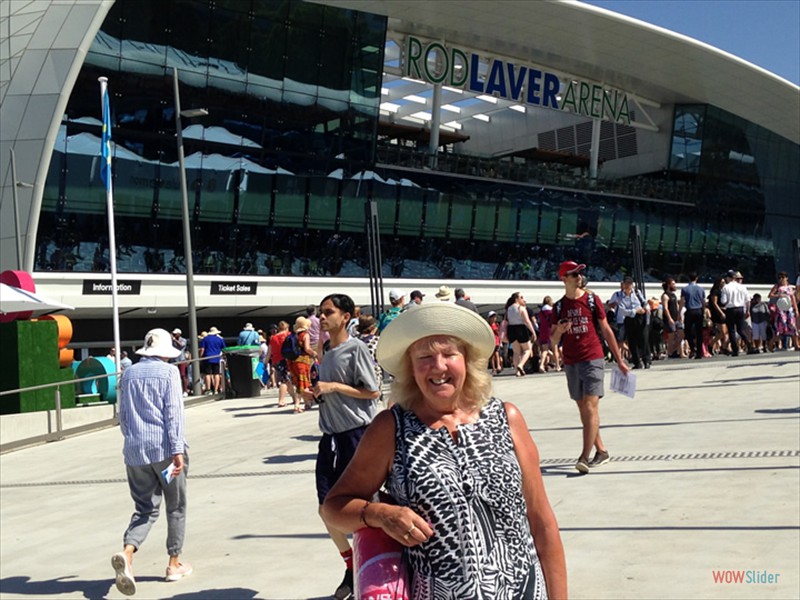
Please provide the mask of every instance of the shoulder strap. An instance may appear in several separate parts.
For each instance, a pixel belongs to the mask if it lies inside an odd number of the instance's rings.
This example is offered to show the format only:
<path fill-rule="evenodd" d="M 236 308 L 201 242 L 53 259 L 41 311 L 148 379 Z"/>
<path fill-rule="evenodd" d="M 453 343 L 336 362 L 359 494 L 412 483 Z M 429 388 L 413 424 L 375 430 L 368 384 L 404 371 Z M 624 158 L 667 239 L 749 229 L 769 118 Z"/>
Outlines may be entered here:
<path fill-rule="evenodd" d="M 636 295 L 640 302 L 643 308 L 645 307 L 647 303 L 645 298 L 640 289 L 636 288 L 635 287 L 635 291 Z"/>

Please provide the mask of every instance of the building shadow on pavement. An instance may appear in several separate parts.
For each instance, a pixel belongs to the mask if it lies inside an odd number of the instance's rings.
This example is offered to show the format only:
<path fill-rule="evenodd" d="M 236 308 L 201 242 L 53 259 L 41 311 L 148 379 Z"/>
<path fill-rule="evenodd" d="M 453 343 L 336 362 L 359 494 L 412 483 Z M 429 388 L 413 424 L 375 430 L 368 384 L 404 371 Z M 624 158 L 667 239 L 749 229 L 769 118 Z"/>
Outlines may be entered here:
<path fill-rule="evenodd" d="M 248 588 L 234 587 L 236 588 L 218 588 L 178 594 L 173 596 L 163 597 L 166 600 L 198 600 L 202 599 L 213 600 L 247 600 L 259 597 L 264 599 L 264 596 L 258 596 L 259 592 Z"/>
<path fill-rule="evenodd" d="M 99 600 L 107 597 L 109 593 L 114 587 L 114 581 L 113 577 L 97 580 L 88 580 L 80 579 L 75 576 L 67 576 L 41 581 L 33 581 L 27 576 L 13 576 L 0 579 L 0 590 L 5 594 L 12 594 L 27 595 L 38 598 L 49 596 L 55 596 L 68 595 L 76 598 L 81 597 L 91 600 Z M 137 577 L 137 581 L 160 581 L 164 578 L 141 578 Z"/>
<path fill-rule="evenodd" d="M 274 465 L 277 464 L 288 464 L 307 461 L 316 461 L 316 454 L 306 454 L 304 455 L 281 455 L 266 457 L 263 460 L 264 464 Z"/>

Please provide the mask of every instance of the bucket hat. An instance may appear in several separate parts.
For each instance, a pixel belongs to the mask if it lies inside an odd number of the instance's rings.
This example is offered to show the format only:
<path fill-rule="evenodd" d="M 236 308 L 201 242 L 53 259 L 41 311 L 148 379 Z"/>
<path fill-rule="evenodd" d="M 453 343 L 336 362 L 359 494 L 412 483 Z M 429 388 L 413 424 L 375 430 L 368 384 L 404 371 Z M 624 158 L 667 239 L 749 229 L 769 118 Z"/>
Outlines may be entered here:
<path fill-rule="evenodd" d="M 182 352 L 173 346 L 172 336 L 164 329 L 158 328 L 149 331 L 145 337 L 144 346 L 136 351 L 137 355 L 149 357 L 158 357 L 170 359 L 178 357 Z"/>

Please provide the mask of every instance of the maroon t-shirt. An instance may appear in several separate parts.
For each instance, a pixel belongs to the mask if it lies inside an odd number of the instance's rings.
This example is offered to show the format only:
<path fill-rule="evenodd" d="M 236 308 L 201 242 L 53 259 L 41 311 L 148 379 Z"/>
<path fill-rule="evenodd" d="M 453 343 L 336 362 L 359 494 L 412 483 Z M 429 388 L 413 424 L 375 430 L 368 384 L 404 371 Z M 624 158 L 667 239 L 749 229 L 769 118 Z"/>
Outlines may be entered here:
<path fill-rule="evenodd" d="M 595 330 L 594 322 L 588 300 L 588 293 L 584 293 L 579 299 L 571 299 L 564 297 L 560 300 L 559 315 L 554 309 L 551 315 L 551 322 L 554 326 L 562 317 L 571 320 L 571 328 L 561 338 L 563 357 L 565 364 L 570 364 L 604 358 L 604 352 L 598 335 L 603 335 Z M 603 303 L 598 296 L 594 293 L 594 302 L 597 319 L 605 320 L 606 316 Z"/>

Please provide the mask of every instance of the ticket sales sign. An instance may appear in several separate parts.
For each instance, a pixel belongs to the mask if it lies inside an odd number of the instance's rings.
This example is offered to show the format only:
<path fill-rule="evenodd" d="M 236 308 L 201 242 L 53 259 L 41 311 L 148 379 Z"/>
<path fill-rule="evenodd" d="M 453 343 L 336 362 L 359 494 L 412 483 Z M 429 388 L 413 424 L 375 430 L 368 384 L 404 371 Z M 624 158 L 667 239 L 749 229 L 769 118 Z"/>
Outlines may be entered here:
<path fill-rule="evenodd" d="M 527 65 L 522 65 L 499 58 L 485 58 L 474 52 L 470 52 L 434 41 L 427 43 L 413 36 L 408 36 L 402 68 L 404 76 L 516 102 L 575 113 L 585 117 L 595 118 L 630 125 L 631 120 L 627 93 L 595 83 L 576 79 L 563 80 L 557 74 Z"/>
<path fill-rule="evenodd" d="M 234 283 L 228 282 L 212 282 L 210 288 L 210 295 L 255 295 L 257 292 L 257 282 L 246 282 L 248 283 L 238 282 Z"/>

